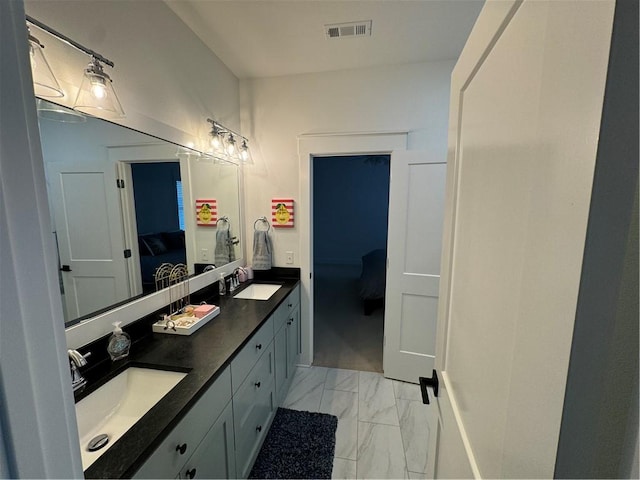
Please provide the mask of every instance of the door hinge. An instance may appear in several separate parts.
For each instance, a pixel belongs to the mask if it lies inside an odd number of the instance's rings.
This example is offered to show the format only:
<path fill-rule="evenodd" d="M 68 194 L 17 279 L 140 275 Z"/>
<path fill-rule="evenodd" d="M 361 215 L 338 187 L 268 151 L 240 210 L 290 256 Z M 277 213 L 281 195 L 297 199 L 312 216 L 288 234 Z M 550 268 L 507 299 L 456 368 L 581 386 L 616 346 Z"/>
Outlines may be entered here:
<path fill-rule="evenodd" d="M 309 278 L 312 279 L 312 272 L 309 273 Z"/>
<path fill-rule="evenodd" d="M 125 187 L 125 183 L 123 179 L 116 179 L 117 188 L 124 189 Z"/>
<path fill-rule="evenodd" d="M 130 258 L 132 255 L 131 249 L 125 249 L 124 252 L 124 258 Z"/>

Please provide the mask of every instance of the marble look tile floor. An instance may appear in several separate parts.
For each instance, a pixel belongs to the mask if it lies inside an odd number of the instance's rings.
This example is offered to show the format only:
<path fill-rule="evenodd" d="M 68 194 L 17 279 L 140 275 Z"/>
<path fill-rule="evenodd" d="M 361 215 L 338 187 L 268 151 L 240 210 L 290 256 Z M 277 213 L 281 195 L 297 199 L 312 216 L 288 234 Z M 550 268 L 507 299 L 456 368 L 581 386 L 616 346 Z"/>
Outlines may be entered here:
<path fill-rule="evenodd" d="M 427 420 L 430 406 L 422 403 L 419 385 L 387 379 L 378 373 L 321 367 L 298 367 L 290 390 L 283 404 L 285 408 L 329 413 L 338 416 L 333 474 L 333 478 L 352 479 L 377 479 L 388 478 L 413 479 L 426 478 L 429 433 Z"/>

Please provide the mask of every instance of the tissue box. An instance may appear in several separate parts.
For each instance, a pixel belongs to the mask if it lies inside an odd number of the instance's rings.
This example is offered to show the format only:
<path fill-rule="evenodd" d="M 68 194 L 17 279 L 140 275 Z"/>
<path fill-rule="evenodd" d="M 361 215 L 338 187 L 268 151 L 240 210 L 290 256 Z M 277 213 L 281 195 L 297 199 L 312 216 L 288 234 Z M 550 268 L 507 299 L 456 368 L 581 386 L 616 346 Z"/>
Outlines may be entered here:
<path fill-rule="evenodd" d="M 193 311 L 193 315 L 194 315 L 199 318 L 203 318 L 204 317 L 214 310 L 217 307 L 214 305 L 208 305 L 204 304 L 206 305 L 198 305 Z"/>

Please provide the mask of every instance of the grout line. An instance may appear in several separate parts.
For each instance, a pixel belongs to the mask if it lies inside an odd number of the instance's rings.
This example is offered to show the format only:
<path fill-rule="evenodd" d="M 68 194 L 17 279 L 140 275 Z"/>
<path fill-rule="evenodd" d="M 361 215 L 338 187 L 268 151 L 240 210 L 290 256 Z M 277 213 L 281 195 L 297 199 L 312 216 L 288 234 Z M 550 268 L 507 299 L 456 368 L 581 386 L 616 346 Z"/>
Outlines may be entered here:
<path fill-rule="evenodd" d="M 396 401 L 396 410 L 398 418 L 399 425 L 402 443 L 405 463 L 405 470 L 407 473 L 407 477 L 409 477 L 408 470 L 407 452 L 407 448 L 403 431 L 401 417 L 398 405 L 397 398 Z"/>

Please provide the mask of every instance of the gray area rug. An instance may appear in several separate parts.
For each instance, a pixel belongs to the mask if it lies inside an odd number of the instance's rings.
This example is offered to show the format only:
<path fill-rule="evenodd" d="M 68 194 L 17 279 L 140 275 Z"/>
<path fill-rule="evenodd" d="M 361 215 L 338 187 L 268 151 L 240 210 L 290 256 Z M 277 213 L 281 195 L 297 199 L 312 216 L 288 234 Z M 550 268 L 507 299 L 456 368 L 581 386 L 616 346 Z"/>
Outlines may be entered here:
<path fill-rule="evenodd" d="M 255 479 L 331 479 L 335 446 L 335 433 L 337 428 L 338 418 L 333 415 L 278 408 L 271 427 L 250 474 L 248 478 Z"/>

